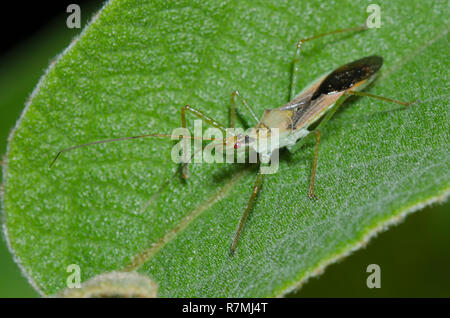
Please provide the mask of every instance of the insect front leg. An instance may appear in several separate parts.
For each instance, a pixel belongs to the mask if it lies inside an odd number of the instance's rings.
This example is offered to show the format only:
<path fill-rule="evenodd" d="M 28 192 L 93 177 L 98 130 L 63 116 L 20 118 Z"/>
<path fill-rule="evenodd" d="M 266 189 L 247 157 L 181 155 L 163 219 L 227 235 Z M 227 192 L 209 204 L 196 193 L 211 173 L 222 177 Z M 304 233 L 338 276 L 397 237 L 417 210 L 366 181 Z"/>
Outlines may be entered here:
<path fill-rule="evenodd" d="M 236 104 L 238 101 L 242 103 L 247 110 L 248 112 L 251 116 L 252 123 L 250 126 L 254 126 L 259 123 L 259 120 L 255 113 L 244 97 L 240 94 L 238 90 L 234 90 L 231 95 L 230 112 L 230 122 L 231 128 L 235 128 L 236 106 Z M 246 122 L 247 126 L 249 126 L 248 122 Z"/>
<path fill-rule="evenodd" d="M 290 96 L 290 101 L 296 96 L 298 79 L 299 65 L 301 50 L 303 43 L 323 37 L 328 35 L 332 35 L 340 33 L 349 32 L 359 31 L 367 29 L 367 27 L 364 23 L 364 25 L 357 27 L 348 28 L 335 30 L 330 32 L 323 33 L 307 38 L 301 40 L 297 42 L 295 56 L 293 62 L 291 75 Z"/>
<path fill-rule="evenodd" d="M 215 120 L 210 117 L 206 115 L 201 111 L 194 108 L 189 105 L 186 105 L 181 108 L 181 117 L 182 127 L 187 129 L 186 120 L 186 111 L 190 112 L 202 120 L 206 123 L 212 126 L 221 130 L 224 135 L 226 134 L 226 128 Z M 183 149 L 183 161 L 184 163 L 182 167 L 183 176 L 186 180 L 188 177 L 188 167 L 189 161 L 187 157 L 187 142 L 188 138 L 184 138 Z"/>

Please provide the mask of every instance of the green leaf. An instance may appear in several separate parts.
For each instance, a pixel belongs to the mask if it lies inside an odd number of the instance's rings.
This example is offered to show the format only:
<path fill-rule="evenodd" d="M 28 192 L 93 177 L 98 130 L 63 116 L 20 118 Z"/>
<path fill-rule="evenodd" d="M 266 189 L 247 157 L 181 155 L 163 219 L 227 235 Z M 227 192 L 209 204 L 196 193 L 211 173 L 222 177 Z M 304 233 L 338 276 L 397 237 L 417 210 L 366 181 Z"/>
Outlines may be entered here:
<path fill-rule="evenodd" d="M 107 4 L 80 36 L 50 67 L 40 82 L 11 136 L 4 167 L 3 198 L 5 233 L 17 260 L 36 288 L 44 295 L 54 294 L 66 288 L 69 264 L 79 264 L 83 281 L 106 272 L 136 270 L 158 284 L 158 296 L 280 296 L 299 286 L 310 276 L 320 273 L 326 265 L 360 247 L 375 234 L 403 218 L 406 214 L 432 202 L 445 199 L 449 192 L 447 55 L 448 49 L 448 6 L 446 1 L 402 1 L 380 1 L 382 28 L 358 33 L 333 36 L 306 43 L 303 47 L 298 90 L 319 75 L 342 64 L 372 54 L 382 55 L 385 61 L 378 80 L 368 89 L 371 93 L 407 101 L 419 98 L 422 102 L 407 109 L 368 98 L 352 99 L 323 130 L 316 181 L 317 202 L 307 198 L 313 147 L 309 145 L 292 155 L 282 150 L 279 173 L 266 176 L 262 190 L 246 224 L 236 254 L 229 256 L 229 247 L 240 216 L 248 200 L 255 177 L 254 166 L 197 164 L 192 166 L 190 179 L 186 182 L 175 179 L 157 195 L 144 212 L 140 209 L 179 168 L 171 159 L 172 141 L 148 139 L 99 145 L 64 153 L 51 170 L 48 166 L 56 152 L 62 148 L 101 139 L 152 133 L 169 133 L 180 124 L 179 108 L 186 104 L 194 105 L 218 121 L 228 125 L 230 93 L 238 88 L 260 115 L 265 109 L 278 107 L 287 101 L 295 44 L 300 39 L 331 30 L 360 25 L 368 17 L 366 1 L 331 1 L 326 4 L 301 1 L 145 1 L 113 1 Z"/>

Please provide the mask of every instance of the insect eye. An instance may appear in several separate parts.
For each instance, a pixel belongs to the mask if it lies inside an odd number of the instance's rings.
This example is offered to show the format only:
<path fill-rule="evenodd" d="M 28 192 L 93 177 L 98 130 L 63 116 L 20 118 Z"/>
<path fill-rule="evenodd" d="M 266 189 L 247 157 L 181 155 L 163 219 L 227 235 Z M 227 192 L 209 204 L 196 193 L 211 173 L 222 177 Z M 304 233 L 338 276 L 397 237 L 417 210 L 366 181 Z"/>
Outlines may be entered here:
<path fill-rule="evenodd" d="M 236 149 L 240 148 L 241 144 L 238 142 L 234 144 L 234 149 Z"/>

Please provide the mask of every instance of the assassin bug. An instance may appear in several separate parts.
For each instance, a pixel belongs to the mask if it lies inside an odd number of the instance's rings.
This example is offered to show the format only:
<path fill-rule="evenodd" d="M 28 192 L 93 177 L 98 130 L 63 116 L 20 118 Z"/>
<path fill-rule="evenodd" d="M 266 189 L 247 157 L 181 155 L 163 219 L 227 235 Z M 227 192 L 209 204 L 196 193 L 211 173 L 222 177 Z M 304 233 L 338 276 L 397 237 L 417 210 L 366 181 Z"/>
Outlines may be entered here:
<path fill-rule="evenodd" d="M 383 58 L 374 55 L 362 58 L 344 65 L 321 77 L 299 94 L 295 94 L 300 53 L 303 43 L 329 35 L 340 33 L 366 30 L 366 25 L 358 27 L 342 29 L 320 34 L 301 40 L 297 44 L 291 80 L 290 102 L 278 108 L 266 110 L 260 121 L 245 99 L 236 90 L 232 93 L 230 109 L 230 122 L 231 128 L 235 128 L 236 104 L 238 99 L 251 115 L 255 123 L 254 127 L 244 134 L 238 134 L 219 140 L 217 144 L 224 150 L 232 149 L 236 150 L 251 149 L 269 159 L 272 152 L 285 146 L 291 152 L 298 151 L 311 137 L 316 139 L 309 190 L 309 197 L 315 199 L 314 186 L 321 135 L 321 130 L 343 103 L 347 97 L 353 95 L 370 97 L 406 106 L 415 102 L 405 102 L 363 92 L 360 91 L 369 84 L 383 64 Z M 263 175 L 260 164 L 258 173 L 250 197 L 239 222 L 229 252 L 234 253 L 247 216 L 263 183 Z M 175 136 L 167 134 L 150 134 L 97 141 L 60 150 L 49 166 L 52 166 L 62 152 L 97 144 L 149 137 L 192 139 L 196 137 L 184 136 Z M 208 124 L 226 133 L 225 127 L 199 110 L 186 104 L 181 109 L 181 119 L 182 127 L 186 129 L 186 112 L 190 112 Z M 275 128 L 279 130 L 279 142 L 276 146 L 260 147 L 261 139 L 268 139 Z M 184 178 L 188 178 L 188 165 L 191 160 L 185 160 L 182 166 L 182 173 Z M 217 141 L 217 139 L 197 137 L 199 139 Z M 319 122 L 314 129 L 309 129 L 315 122 Z"/>

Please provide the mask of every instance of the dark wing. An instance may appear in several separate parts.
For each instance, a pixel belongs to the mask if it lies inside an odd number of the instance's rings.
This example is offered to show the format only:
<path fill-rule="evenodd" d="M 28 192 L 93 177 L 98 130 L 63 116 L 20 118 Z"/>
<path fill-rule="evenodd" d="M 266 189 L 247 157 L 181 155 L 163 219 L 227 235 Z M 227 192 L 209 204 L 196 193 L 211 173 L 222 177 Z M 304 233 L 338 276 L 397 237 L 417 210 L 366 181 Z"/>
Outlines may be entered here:
<path fill-rule="evenodd" d="M 327 94 L 339 92 L 346 90 L 350 88 L 357 83 L 369 78 L 379 70 L 383 63 L 382 57 L 373 55 L 375 56 L 369 56 L 344 65 L 331 72 L 322 82 L 312 96 L 311 100 L 314 100 L 323 94 Z"/>

